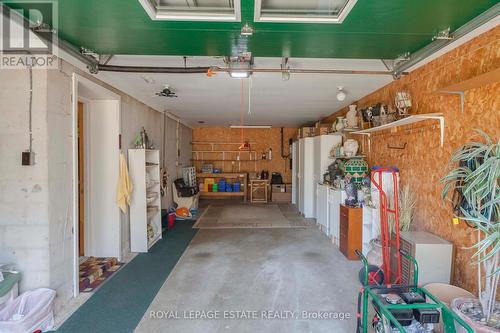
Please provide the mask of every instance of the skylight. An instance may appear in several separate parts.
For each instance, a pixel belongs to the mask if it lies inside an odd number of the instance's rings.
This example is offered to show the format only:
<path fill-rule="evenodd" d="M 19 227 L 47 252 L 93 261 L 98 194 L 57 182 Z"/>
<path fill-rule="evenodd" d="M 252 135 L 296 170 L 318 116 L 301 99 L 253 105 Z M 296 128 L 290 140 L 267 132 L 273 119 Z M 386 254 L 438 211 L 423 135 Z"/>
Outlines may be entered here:
<path fill-rule="evenodd" d="M 139 1 L 150 17 L 154 20 L 204 21 L 241 21 L 240 0 L 139 0 Z"/>
<path fill-rule="evenodd" d="M 342 23 L 358 0 L 255 0 L 255 21 L 266 22 L 301 23 L 330 23 L 337 24 Z"/>

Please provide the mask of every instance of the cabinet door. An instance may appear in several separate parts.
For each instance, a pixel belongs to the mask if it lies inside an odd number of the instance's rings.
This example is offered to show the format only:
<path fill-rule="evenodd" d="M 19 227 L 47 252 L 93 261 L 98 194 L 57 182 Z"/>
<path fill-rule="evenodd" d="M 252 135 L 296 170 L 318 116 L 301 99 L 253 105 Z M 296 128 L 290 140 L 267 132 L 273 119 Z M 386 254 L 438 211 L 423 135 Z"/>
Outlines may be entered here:
<path fill-rule="evenodd" d="M 349 242 L 348 237 L 348 221 L 347 216 L 340 214 L 339 220 L 340 224 L 339 247 L 340 251 L 346 255 L 347 255 L 348 243 Z"/>

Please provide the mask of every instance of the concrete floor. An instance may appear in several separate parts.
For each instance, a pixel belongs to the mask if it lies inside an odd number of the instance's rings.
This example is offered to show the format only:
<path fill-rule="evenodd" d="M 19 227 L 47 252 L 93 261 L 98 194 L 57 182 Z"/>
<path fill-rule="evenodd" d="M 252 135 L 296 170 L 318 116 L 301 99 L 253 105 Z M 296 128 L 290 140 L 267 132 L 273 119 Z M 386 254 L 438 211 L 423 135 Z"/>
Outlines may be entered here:
<path fill-rule="evenodd" d="M 135 332 L 209 333 L 214 332 L 270 332 L 274 333 L 313 332 L 354 332 L 357 295 L 360 286 L 356 275 L 361 266 L 359 262 L 349 262 L 328 239 L 313 226 L 309 228 L 285 229 L 234 229 L 200 230 L 156 296 Z M 318 315 L 328 316 L 332 319 L 319 319 Z"/>

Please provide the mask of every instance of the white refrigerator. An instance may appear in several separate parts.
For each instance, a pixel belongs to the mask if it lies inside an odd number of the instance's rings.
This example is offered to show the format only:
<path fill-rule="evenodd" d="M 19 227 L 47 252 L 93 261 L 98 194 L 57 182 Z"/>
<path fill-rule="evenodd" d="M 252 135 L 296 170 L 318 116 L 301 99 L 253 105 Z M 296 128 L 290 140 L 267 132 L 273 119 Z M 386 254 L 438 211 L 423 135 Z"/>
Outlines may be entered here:
<path fill-rule="evenodd" d="M 314 218 L 315 210 L 315 200 L 314 171 L 314 138 L 308 137 L 299 140 L 299 183 L 299 211 L 307 218 Z"/>
<path fill-rule="evenodd" d="M 297 205 L 298 203 L 298 142 L 293 142 L 292 147 L 292 157 L 291 155 L 292 161 L 292 204 Z"/>

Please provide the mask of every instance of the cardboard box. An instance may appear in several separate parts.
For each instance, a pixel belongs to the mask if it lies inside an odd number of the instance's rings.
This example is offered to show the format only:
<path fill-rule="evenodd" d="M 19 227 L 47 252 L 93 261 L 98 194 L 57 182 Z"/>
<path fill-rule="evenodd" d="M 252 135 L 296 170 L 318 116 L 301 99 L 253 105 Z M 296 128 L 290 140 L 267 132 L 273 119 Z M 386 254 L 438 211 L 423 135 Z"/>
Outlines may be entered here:
<path fill-rule="evenodd" d="M 273 184 L 272 187 L 272 193 L 285 193 L 286 191 L 286 185 L 284 184 Z"/>
<path fill-rule="evenodd" d="M 286 190 L 286 192 L 292 193 L 292 184 L 285 184 Z"/>
<path fill-rule="evenodd" d="M 316 127 L 315 130 L 315 136 L 325 135 L 329 133 L 331 129 L 331 125 L 327 125 L 323 124 L 319 127 Z"/>
<path fill-rule="evenodd" d="M 311 137 L 314 136 L 315 131 L 315 127 L 303 127 L 299 129 L 299 138 Z"/>
<path fill-rule="evenodd" d="M 287 203 L 291 202 L 291 196 L 292 198 L 291 192 L 287 192 L 283 193 L 272 193 L 272 202 Z"/>

